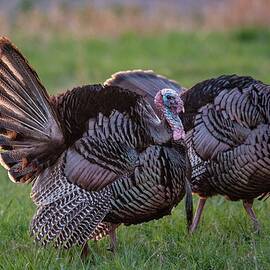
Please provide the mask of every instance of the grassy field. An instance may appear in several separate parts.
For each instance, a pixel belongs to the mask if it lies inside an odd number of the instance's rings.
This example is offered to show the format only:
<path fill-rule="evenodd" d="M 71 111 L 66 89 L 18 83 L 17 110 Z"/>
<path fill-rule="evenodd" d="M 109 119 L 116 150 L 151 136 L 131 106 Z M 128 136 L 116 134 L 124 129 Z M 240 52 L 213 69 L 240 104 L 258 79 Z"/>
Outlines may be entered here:
<path fill-rule="evenodd" d="M 88 261 L 83 263 L 79 258 L 80 248 L 75 248 L 68 252 L 61 252 L 51 249 L 42 249 L 34 244 L 28 233 L 28 226 L 35 209 L 29 197 L 30 186 L 15 185 L 9 181 L 5 171 L 1 169 L 0 190 L 0 269 L 103 269 L 179 269 L 270 269 L 270 233 L 269 202 L 255 202 L 255 208 L 263 229 L 259 235 L 253 234 L 251 225 L 242 207 L 241 202 L 227 202 L 221 197 L 216 197 L 209 201 L 198 231 L 191 237 L 185 231 L 184 209 L 182 203 L 174 210 L 172 216 L 138 226 L 122 227 L 118 230 L 118 250 L 115 256 L 106 250 L 109 243 L 108 238 L 91 245 L 92 253 Z M 139 37 L 131 33 L 115 39 L 93 40 L 77 40 L 70 38 L 56 38 L 52 40 L 26 39 L 21 36 L 10 37 L 27 57 L 40 76 L 44 84 L 51 93 L 77 85 L 102 82 L 116 71 L 128 69 L 150 69 L 179 81 L 183 86 L 188 87 L 201 80 L 223 74 L 237 73 L 251 75 L 270 84 L 270 31 L 241 30 L 228 33 L 174 33 L 152 37 Z"/>

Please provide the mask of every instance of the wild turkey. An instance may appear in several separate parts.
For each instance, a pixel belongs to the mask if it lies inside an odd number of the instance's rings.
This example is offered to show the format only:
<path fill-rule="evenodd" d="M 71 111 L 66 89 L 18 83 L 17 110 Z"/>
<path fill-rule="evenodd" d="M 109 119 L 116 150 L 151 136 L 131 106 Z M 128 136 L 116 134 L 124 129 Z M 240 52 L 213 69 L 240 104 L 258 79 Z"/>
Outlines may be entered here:
<path fill-rule="evenodd" d="M 184 126 L 188 148 L 188 153 L 192 167 L 192 191 L 200 196 L 198 207 L 190 231 L 193 232 L 196 228 L 200 219 L 203 208 L 208 197 L 220 194 L 231 200 L 243 200 L 244 208 L 254 223 L 255 229 L 259 231 L 259 225 L 252 207 L 253 200 L 258 197 L 263 198 L 269 195 L 270 187 L 270 87 L 250 77 L 233 75 L 226 75 L 198 83 L 190 89 L 182 92 L 181 97 L 184 103 L 185 112 L 179 113 Z M 146 93 L 156 85 L 156 92 L 159 88 L 160 76 L 150 71 L 129 71 L 115 74 L 106 84 L 122 87 L 128 85 L 130 89 L 140 88 L 142 93 Z M 170 81 L 163 77 L 163 87 L 174 85 L 178 88 L 175 82 Z M 146 97 L 150 101 L 154 92 L 152 96 Z"/>
<path fill-rule="evenodd" d="M 112 248 L 115 248 L 115 229 L 122 223 L 127 225 L 140 223 L 160 218 L 171 213 L 172 208 L 178 204 L 186 193 L 186 207 L 188 224 L 192 223 L 192 199 L 190 186 L 188 180 L 190 176 L 190 166 L 184 141 L 184 133 L 178 113 L 182 110 L 183 105 L 177 91 L 170 89 L 161 89 L 155 96 L 155 104 L 164 119 L 160 119 L 146 100 L 139 94 L 113 86 L 91 85 L 79 87 L 55 97 L 50 97 L 40 82 L 38 76 L 21 54 L 5 37 L 0 42 L 0 146 L 5 150 L 1 154 L 1 163 L 8 171 L 10 179 L 17 183 L 33 183 L 31 197 L 38 208 L 31 224 L 31 232 L 35 239 L 43 245 L 50 243 L 57 247 L 69 248 L 77 244 L 84 245 L 88 239 L 99 239 L 108 234 L 112 237 Z M 87 244 L 83 250 L 87 252 Z"/>

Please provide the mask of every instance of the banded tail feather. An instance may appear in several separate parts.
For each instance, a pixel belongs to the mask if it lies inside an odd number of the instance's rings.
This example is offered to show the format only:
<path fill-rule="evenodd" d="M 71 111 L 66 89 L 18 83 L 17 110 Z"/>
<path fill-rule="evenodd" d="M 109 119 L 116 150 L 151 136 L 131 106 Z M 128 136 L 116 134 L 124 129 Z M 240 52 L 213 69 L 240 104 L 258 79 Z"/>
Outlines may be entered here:
<path fill-rule="evenodd" d="M 45 89 L 41 83 L 36 73 L 30 66 L 27 61 L 13 44 L 7 38 L 3 37 L 0 40 L 0 135 L 0 146 L 4 151 L 1 155 L 1 163 L 8 171 L 10 179 L 15 182 L 27 182 L 31 181 L 37 172 L 52 163 L 61 151 L 63 149 L 64 141 L 63 133 L 55 111 L 50 104 L 49 97 Z"/>

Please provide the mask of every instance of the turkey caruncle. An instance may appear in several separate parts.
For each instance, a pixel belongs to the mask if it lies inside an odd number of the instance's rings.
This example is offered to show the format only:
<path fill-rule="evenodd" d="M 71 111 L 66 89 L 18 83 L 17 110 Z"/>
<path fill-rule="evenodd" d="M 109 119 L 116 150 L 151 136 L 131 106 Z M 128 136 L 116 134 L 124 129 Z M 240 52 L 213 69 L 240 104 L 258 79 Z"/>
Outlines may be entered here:
<path fill-rule="evenodd" d="M 115 248 L 115 229 L 122 223 L 127 225 L 140 223 L 160 218 L 171 213 L 172 208 L 178 204 L 186 193 L 186 210 L 188 225 L 192 223 L 192 195 L 189 183 L 190 167 L 184 137 L 183 127 L 178 114 L 184 108 L 178 92 L 182 89 L 160 89 L 154 97 L 153 104 L 163 119 L 159 118 L 149 103 L 139 94 L 114 86 L 90 85 L 79 87 L 55 97 L 50 97 L 41 83 L 37 75 L 19 51 L 5 38 L 0 39 L 0 145 L 5 151 L 1 153 L 1 164 L 7 169 L 10 179 L 17 183 L 33 183 L 31 197 L 38 208 L 30 227 L 31 233 L 35 239 L 43 245 L 51 243 L 57 247 L 69 248 L 74 245 L 83 245 L 83 255 L 88 253 L 87 240 L 92 239 L 97 240 L 106 235 L 111 235 L 111 249 Z"/>
<path fill-rule="evenodd" d="M 185 111 L 179 114 L 187 133 L 186 140 L 188 147 L 188 152 L 192 167 L 192 191 L 200 196 L 199 202 L 193 223 L 190 229 L 192 233 L 197 227 L 207 198 L 215 195 L 220 194 L 231 200 L 243 200 L 244 208 L 253 222 L 256 231 L 260 230 L 259 225 L 252 206 L 255 198 L 261 199 L 267 197 L 270 191 L 270 86 L 247 76 L 226 75 L 204 81 L 181 93 L 181 98 L 184 102 Z M 160 87 L 179 87 L 176 83 L 149 71 L 136 70 L 116 73 L 105 84 L 133 89 L 141 94 L 150 102 L 155 94 L 154 89 L 158 91 Z"/>

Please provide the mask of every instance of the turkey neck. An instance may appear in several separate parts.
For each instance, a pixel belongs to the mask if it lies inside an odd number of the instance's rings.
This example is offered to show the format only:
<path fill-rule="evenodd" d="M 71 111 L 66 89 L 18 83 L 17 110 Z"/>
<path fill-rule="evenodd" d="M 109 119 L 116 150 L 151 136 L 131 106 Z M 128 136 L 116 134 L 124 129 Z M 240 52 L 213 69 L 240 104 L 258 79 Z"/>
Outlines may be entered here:
<path fill-rule="evenodd" d="M 164 108 L 164 112 L 163 110 L 164 116 L 172 131 L 173 135 L 173 140 L 176 141 L 183 140 L 184 138 L 184 130 L 182 122 L 177 112 L 175 112 L 168 108 Z"/>

